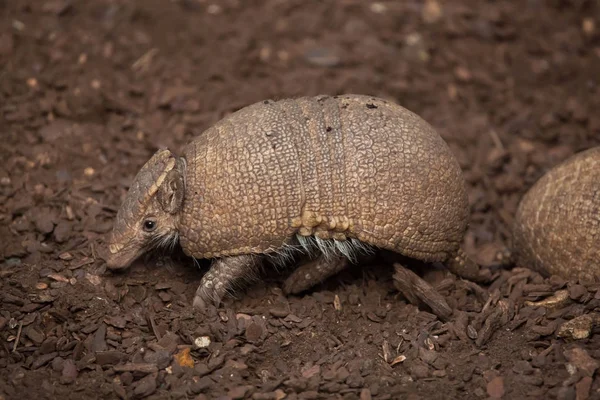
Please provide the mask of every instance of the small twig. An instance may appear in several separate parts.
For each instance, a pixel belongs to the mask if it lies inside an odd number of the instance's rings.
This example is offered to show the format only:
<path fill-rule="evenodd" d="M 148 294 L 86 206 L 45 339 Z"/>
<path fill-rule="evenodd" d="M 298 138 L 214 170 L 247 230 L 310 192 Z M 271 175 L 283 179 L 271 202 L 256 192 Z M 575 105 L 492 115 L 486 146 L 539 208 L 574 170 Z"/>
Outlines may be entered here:
<path fill-rule="evenodd" d="M 95 249 L 95 245 L 94 247 L 95 242 L 90 242 L 90 249 L 92 257 L 92 259 L 97 260 L 98 258 Z"/>
<path fill-rule="evenodd" d="M 122 365 L 116 365 L 112 368 L 117 372 L 138 372 L 148 374 L 159 372 L 158 371 L 156 364 L 148 363 L 129 363 Z"/>
<path fill-rule="evenodd" d="M 18 343 L 19 343 L 22 332 L 23 322 L 21 321 L 20 320 L 17 334 L 13 347 L 12 352 L 15 353 L 17 349 Z"/>
<path fill-rule="evenodd" d="M 62 249 L 62 252 L 67 252 L 84 245 L 85 244 L 90 240 L 86 238 L 79 238 L 69 245 Z"/>
<path fill-rule="evenodd" d="M 96 260 L 93 259 L 88 257 L 84 257 L 80 262 L 74 265 L 70 266 L 69 267 L 70 270 L 72 270 L 80 268 L 86 265 L 88 265 L 94 263 Z"/>
<path fill-rule="evenodd" d="M 396 349 L 396 353 L 399 353 L 400 352 L 400 348 L 404 342 L 404 338 L 402 337 L 400 337 L 400 341 L 397 346 Z"/>
<path fill-rule="evenodd" d="M 153 48 L 151 49 L 145 53 L 132 64 L 131 68 L 135 71 L 147 70 L 147 69 L 152 61 L 152 60 L 159 50 L 157 48 Z"/>
<path fill-rule="evenodd" d="M 161 340 L 161 336 L 158 330 L 155 322 L 153 317 L 149 314 L 147 314 L 146 318 L 150 325 L 155 336 L 159 341 Z"/>
<path fill-rule="evenodd" d="M 538 357 L 545 357 L 551 352 L 555 349 L 556 345 L 556 343 L 552 343 L 552 344 L 538 354 Z"/>
<path fill-rule="evenodd" d="M 489 133 L 491 138 L 494 143 L 494 144 L 498 149 L 503 150 L 505 149 L 504 146 L 499 137 L 494 129 L 491 129 L 487 132 Z"/>
<path fill-rule="evenodd" d="M 65 187 L 59 190 L 50 197 L 49 200 L 52 200 L 57 199 L 63 194 L 68 191 L 68 187 Z"/>

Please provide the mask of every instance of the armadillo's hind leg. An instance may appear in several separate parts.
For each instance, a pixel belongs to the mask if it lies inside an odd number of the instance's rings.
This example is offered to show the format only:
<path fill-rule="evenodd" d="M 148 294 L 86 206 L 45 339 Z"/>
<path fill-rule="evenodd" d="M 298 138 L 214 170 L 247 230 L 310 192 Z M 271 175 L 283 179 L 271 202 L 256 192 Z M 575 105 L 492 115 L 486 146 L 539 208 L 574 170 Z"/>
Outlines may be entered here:
<path fill-rule="evenodd" d="M 461 278 L 475 282 L 485 283 L 489 281 L 491 277 L 491 273 L 489 269 L 485 268 L 481 268 L 478 264 L 468 257 L 469 256 L 460 248 L 455 255 L 446 262 L 446 267 L 453 273 Z"/>
<path fill-rule="evenodd" d="M 328 257 L 320 256 L 318 258 L 306 264 L 300 265 L 287 279 L 284 283 L 283 289 L 285 294 L 297 294 L 310 288 L 342 270 L 348 265 L 348 261 L 346 257 L 342 256 L 332 256 Z"/>
<path fill-rule="evenodd" d="M 194 297 L 193 305 L 195 309 L 204 310 L 210 304 L 218 306 L 225 295 L 234 286 L 241 281 L 253 279 L 260 269 L 261 261 L 260 257 L 255 255 L 240 255 L 220 258 L 213 261 L 209 270 L 203 277 Z"/>

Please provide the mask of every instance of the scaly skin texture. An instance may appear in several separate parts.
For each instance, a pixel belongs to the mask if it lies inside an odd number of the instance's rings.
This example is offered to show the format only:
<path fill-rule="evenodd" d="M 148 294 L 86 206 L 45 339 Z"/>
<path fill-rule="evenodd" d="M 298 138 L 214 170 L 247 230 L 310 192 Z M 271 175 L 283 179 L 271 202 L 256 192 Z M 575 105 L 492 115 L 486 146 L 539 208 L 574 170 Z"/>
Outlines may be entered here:
<path fill-rule="evenodd" d="M 230 288 L 231 283 L 246 279 L 252 278 L 257 272 L 260 266 L 260 260 L 254 255 L 247 255 L 231 257 L 226 257 L 215 260 L 212 264 L 210 269 L 204 276 L 201 284 L 198 288 L 193 302 L 193 306 L 198 309 L 205 309 L 208 304 L 218 304 Z"/>
<path fill-rule="evenodd" d="M 322 281 L 346 268 L 348 262 L 347 258 L 338 256 L 329 258 L 319 257 L 315 260 L 299 266 L 285 281 L 283 288 L 284 294 L 297 294 L 309 289 Z"/>
<path fill-rule="evenodd" d="M 514 255 L 518 265 L 532 268 L 546 275 L 554 274 L 569 279 L 578 278 L 584 281 L 590 281 L 600 277 L 600 146 L 574 155 L 548 172 L 533 185 L 520 202 L 513 227 L 513 239 Z"/>
<path fill-rule="evenodd" d="M 467 227 L 469 207 L 461 170 L 446 143 L 425 121 L 410 111 L 381 99 L 357 95 L 324 96 L 257 103 L 226 117 L 186 146 L 182 157 L 176 158 L 167 150 L 161 150 L 144 166 L 136 178 L 119 213 L 111 236 L 107 264 L 112 269 L 124 268 L 146 250 L 179 240 L 184 252 L 193 257 L 214 259 L 211 268 L 203 278 L 194 300 L 194 306 L 203 310 L 208 303 L 217 304 L 236 282 L 255 275 L 265 255 L 287 258 L 299 248 L 310 253 L 315 249 L 323 254 L 290 276 L 284 285 L 285 293 L 299 293 L 344 268 L 357 252 L 374 247 L 386 249 L 427 262 L 446 261 L 452 271 L 471 279 L 485 278 L 459 248 Z"/>
<path fill-rule="evenodd" d="M 224 119 L 195 139 L 185 150 L 187 186 L 180 227 L 181 246 L 187 253 L 200 259 L 254 253 L 267 253 L 279 248 L 296 234 L 339 239 L 354 237 L 373 246 L 388 249 L 425 261 L 445 261 L 458 249 L 468 222 L 468 201 L 460 168 L 444 140 L 420 117 L 397 105 L 367 96 L 350 95 L 261 102 L 245 108 Z"/>

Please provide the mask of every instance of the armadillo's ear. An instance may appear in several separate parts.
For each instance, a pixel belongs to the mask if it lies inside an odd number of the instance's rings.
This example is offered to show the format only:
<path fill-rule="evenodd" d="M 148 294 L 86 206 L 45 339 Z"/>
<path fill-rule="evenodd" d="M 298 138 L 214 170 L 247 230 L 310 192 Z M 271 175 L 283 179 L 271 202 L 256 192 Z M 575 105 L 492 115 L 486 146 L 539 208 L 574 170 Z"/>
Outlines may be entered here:
<path fill-rule="evenodd" d="M 164 211 L 171 214 L 175 214 L 181 210 L 185 191 L 182 173 L 176 169 L 172 169 L 167 175 L 164 181 L 158 190 L 157 197 L 160 204 Z"/>

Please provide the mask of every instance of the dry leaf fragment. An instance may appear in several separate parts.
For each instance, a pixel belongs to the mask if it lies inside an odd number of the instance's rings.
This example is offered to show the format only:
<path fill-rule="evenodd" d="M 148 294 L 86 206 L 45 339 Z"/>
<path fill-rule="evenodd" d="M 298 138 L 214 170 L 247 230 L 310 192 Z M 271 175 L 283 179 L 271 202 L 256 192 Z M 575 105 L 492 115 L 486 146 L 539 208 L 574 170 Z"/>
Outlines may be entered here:
<path fill-rule="evenodd" d="M 178 364 L 182 367 L 186 367 L 193 368 L 194 366 L 194 362 L 190 354 L 191 349 L 189 348 L 184 348 L 174 356 L 175 359 Z"/>
<path fill-rule="evenodd" d="M 406 356 L 404 355 L 399 355 L 392 361 L 390 365 L 393 366 L 397 364 L 401 363 L 406 360 Z"/>

